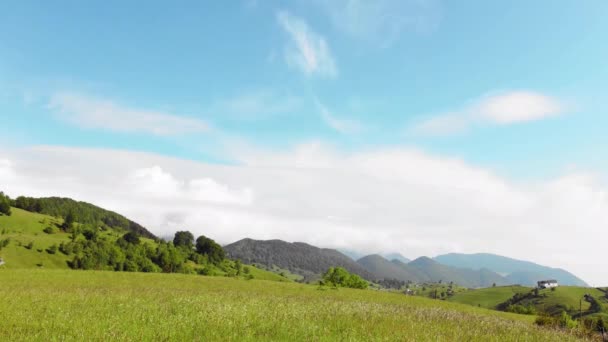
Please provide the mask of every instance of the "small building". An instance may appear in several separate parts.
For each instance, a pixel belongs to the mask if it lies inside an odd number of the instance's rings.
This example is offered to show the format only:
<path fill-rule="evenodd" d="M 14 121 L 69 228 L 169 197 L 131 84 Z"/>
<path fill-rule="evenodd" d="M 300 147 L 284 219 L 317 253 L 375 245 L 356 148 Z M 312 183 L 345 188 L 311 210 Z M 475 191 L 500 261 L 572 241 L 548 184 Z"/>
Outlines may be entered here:
<path fill-rule="evenodd" d="M 538 288 L 541 289 L 554 288 L 559 286 L 557 280 L 543 280 L 537 282 Z"/>

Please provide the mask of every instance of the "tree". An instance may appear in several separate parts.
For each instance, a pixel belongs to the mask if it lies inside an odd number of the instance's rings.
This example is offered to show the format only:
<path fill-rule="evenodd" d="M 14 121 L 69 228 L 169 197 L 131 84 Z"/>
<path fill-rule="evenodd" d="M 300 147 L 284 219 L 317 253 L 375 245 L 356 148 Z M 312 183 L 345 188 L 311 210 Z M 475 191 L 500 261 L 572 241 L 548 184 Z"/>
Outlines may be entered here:
<path fill-rule="evenodd" d="M 124 234 L 121 239 L 130 244 L 136 245 L 140 243 L 140 239 L 138 235 L 136 233 L 132 232 L 127 232 L 129 233 Z"/>
<path fill-rule="evenodd" d="M 75 221 L 74 215 L 73 212 L 70 211 L 65 217 L 62 225 L 62 229 L 65 231 L 70 231 L 72 228 Z"/>
<path fill-rule="evenodd" d="M 368 287 L 368 283 L 363 279 L 357 275 L 349 273 L 347 270 L 341 267 L 330 267 L 327 271 L 323 276 L 323 280 L 325 283 L 333 285 L 335 287 L 346 287 L 353 288 L 364 289 Z"/>
<path fill-rule="evenodd" d="M 188 231 L 177 231 L 174 236 L 173 243 L 175 247 L 186 247 L 190 251 L 193 247 L 194 241 L 194 237 L 192 233 Z"/>
<path fill-rule="evenodd" d="M 0 215 L 5 215 L 10 216 L 11 214 L 11 201 L 9 197 L 7 196 L 2 192 L 0 192 Z"/>
<path fill-rule="evenodd" d="M 235 267 L 234 265 L 236 272 L 236 276 L 240 276 L 242 271 L 242 264 L 240 260 L 238 259 L 236 260 L 235 261 Z"/>
<path fill-rule="evenodd" d="M 207 255 L 209 261 L 215 264 L 218 264 L 225 259 L 225 253 L 222 247 L 213 240 L 204 236 L 199 236 L 196 241 L 196 250 L 199 254 L 203 255 Z"/>

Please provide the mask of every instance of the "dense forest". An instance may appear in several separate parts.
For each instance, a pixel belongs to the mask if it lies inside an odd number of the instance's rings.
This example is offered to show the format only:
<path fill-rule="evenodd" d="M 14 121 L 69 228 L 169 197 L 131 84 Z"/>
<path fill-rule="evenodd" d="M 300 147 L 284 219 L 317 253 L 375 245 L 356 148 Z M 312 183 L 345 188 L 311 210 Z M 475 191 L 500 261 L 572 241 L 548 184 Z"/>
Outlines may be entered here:
<path fill-rule="evenodd" d="M 86 225 L 91 225 L 99 227 L 107 227 L 115 229 L 120 229 L 135 233 L 146 238 L 157 239 L 156 236 L 140 225 L 115 212 L 109 211 L 88 203 L 76 201 L 68 198 L 51 197 L 47 198 L 36 198 L 20 196 L 11 202 L 12 206 L 32 212 L 35 212 L 52 216 L 65 218 L 69 216 L 76 222 Z"/>

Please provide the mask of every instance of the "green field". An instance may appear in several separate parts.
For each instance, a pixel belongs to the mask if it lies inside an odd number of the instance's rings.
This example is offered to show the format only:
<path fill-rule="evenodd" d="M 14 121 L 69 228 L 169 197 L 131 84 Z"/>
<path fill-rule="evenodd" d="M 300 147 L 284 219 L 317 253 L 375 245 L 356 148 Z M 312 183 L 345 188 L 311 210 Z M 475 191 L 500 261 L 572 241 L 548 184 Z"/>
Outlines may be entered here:
<path fill-rule="evenodd" d="M 516 286 L 501 286 L 499 287 L 495 287 L 472 290 L 465 291 L 456 293 L 456 294 L 448 299 L 448 301 L 458 303 L 482 307 L 482 308 L 495 309 L 497 305 L 506 301 L 512 297 L 515 293 L 526 293 L 531 291 L 532 289 L 528 287 Z"/>
<path fill-rule="evenodd" d="M 268 340 L 334 341 L 339 340 L 362 341 L 376 340 L 455 341 L 568 341 L 577 339 L 565 333 L 539 328 L 532 323 L 533 317 L 496 312 L 458 304 L 373 290 L 320 289 L 316 286 L 302 284 L 191 275 L 59 270 L 20 270 L 0 269 L 0 318 L 0 340 L 12 341 L 83 340 L 247 340 L 251 341 Z"/>

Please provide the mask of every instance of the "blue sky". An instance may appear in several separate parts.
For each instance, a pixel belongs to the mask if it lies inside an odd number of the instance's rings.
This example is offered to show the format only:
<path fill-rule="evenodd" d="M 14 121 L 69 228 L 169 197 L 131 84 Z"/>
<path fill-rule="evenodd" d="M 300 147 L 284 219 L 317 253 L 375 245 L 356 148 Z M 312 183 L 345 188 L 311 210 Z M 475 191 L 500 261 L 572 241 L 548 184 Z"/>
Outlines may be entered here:
<path fill-rule="evenodd" d="M 195 179 L 211 179 L 225 189 L 251 190 L 251 204 L 273 203 L 260 187 L 276 188 L 277 184 L 256 184 L 259 170 L 316 168 L 367 157 L 371 164 L 390 151 L 400 151 L 394 160 L 375 166 L 390 168 L 408 158 L 435 169 L 456 162 L 496 178 L 498 183 L 541 197 L 539 188 L 568 179 L 584 180 L 582 187 L 589 191 L 574 203 L 587 208 L 606 205 L 604 185 L 608 174 L 607 153 L 608 47 L 606 43 L 608 1 L 511 1 L 507 2 L 419 0 L 339 1 L 249 1 L 223 2 L 159 2 L 87 1 L 23 1 L 0 4 L 0 137 L 9 174 L 27 173 L 22 158 L 36 148 L 89 152 L 110 151 L 144 152 L 159 158 L 120 172 L 159 176 L 156 181 L 176 180 L 185 188 Z M 359 240 L 333 239 L 329 245 L 370 250 L 400 246 L 362 243 L 366 236 L 362 227 Z M 411 253 L 428 254 L 454 248 L 471 251 L 479 245 L 451 245 L 441 242 L 437 246 L 411 245 Z M 282 208 L 261 206 L 247 209 L 253 215 L 266 215 L 260 226 L 285 214 Z M 202 174 L 181 174 L 163 157 L 195 162 Z M 318 198 L 311 193 L 283 200 L 305 208 Z M 227 240 L 239 236 L 237 222 L 216 233 Z M 237 181 L 214 169 L 226 166 L 243 173 Z M 92 191 L 79 195 L 111 205 L 118 204 Z M 490 251 L 528 258 L 526 252 L 498 247 Z M 340 212 L 349 198 L 328 193 Z M 42 193 L 79 188 L 76 183 L 38 191 Z M 148 223 L 163 229 L 172 228 L 165 217 Z M 292 181 L 296 190 L 313 175 L 307 174 Z M 310 235 L 291 232 L 280 236 L 302 240 Z M 398 227 L 397 214 L 394 221 L 369 223 Z M 298 213 L 297 225 L 312 217 Z M 75 167 L 71 178 L 86 177 Z M 454 179 L 454 189 L 469 183 Z M 522 228 L 534 220 L 516 221 Z M 14 185 L 14 193 L 30 189 Z M 377 195 L 392 198 L 389 189 Z M 145 217 L 139 209 L 125 211 Z M 201 206 L 215 201 L 207 196 Z M 570 267 L 581 267 L 582 257 Z M 227 228 L 235 233 L 222 235 Z"/>

